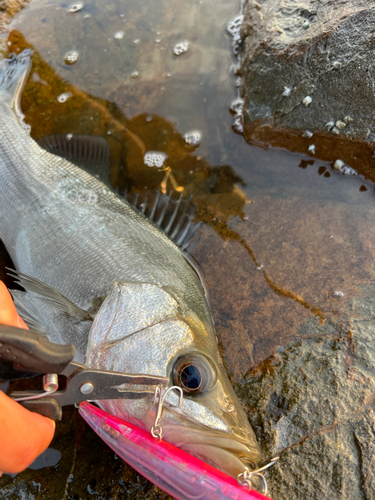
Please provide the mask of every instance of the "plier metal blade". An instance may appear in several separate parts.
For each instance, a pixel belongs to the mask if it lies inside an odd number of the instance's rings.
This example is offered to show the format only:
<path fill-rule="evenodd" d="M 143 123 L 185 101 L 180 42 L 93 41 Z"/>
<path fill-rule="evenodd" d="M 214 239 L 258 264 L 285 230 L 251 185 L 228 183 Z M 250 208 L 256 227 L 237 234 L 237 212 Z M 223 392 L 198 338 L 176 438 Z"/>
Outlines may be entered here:
<path fill-rule="evenodd" d="M 56 420 L 61 420 L 61 407 L 72 404 L 76 405 L 83 401 L 92 401 L 108 399 L 140 399 L 154 394 L 157 386 L 168 386 L 170 381 L 167 377 L 142 374 L 130 374 L 93 369 L 72 361 L 75 355 L 75 349 L 73 345 L 65 345 L 53 344 L 45 337 L 36 332 L 4 325 L 0 325 L 0 362 L 12 362 L 14 369 L 29 372 L 44 373 L 44 391 L 22 391 L 12 392 L 10 396 L 27 408 Z M 65 389 L 59 390 L 58 374 L 66 377 L 66 384 Z"/>

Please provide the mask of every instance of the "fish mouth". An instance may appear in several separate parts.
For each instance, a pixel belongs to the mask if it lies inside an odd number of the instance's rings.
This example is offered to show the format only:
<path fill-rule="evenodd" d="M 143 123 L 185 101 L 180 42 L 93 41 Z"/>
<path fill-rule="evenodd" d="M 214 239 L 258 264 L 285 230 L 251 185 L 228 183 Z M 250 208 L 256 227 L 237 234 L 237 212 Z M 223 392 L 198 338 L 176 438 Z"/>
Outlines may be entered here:
<path fill-rule="evenodd" d="M 172 444 L 207 463 L 231 476 L 235 478 L 241 473 L 250 467 L 255 468 L 257 463 L 262 459 L 258 449 L 242 439 L 233 434 L 198 426 L 189 422 L 187 426 L 183 425 L 167 423 L 163 425 L 163 438 Z"/>

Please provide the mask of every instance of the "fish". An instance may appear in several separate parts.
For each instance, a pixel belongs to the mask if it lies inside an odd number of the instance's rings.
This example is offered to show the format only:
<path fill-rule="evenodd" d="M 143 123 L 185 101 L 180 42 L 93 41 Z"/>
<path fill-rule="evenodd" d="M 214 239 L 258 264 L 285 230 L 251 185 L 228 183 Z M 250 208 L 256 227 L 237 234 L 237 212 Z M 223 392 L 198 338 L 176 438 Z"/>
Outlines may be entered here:
<path fill-rule="evenodd" d="M 20 105 L 20 97 L 30 69 L 31 51 L 27 49 L 0 62 L 0 236 L 17 270 L 12 273 L 27 292 L 13 291 L 13 297 L 19 313 L 28 326 L 44 334 L 54 343 L 73 343 L 76 348 L 76 360 L 97 369 L 165 376 L 184 394 L 181 405 L 178 390 L 169 391 L 164 400 L 161 424 L 163 439 L 233 477 L 258 464 L 262 457 L 254 432 L 228 378 L 218 349 L 214 323 L 202 281 L 185 248 L 192 233 L 192 217 L 185 206 L 180 217 L 178 210 L 185 204 L 181 197 L 169 219 L 163 224 L 169 201 L 162 206 L 158 197 L 153 202 L 131 203 L 108 187 L 97 178 L 75 164 L 40 147 L 32 138 Z M 149 431 L 155 425 L 156 409 L 153 393 L 143 398 L 99 401 L 102 409 L 120 419 L 125 416 L 127 421 Z"/>

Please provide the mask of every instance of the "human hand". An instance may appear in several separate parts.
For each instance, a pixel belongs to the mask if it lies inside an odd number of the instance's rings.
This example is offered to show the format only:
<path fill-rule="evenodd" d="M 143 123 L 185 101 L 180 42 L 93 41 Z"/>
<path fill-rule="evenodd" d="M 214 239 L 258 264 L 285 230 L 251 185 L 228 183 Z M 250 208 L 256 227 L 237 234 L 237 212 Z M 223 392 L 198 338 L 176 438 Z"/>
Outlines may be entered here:
<path fill-rule="evenodd" d="M 0 390 L 0 477 L 2 472 L 15 473 L 20 472 L 29 466 L 49 445 L 53 437 L 55 429 L 55 422 L 36 413 L 31 412 L 10 398 Z M 0 280 L 0 323 L 27 329 L 28 327 L 18 315 L 11 297 L 4 283 Z"/>

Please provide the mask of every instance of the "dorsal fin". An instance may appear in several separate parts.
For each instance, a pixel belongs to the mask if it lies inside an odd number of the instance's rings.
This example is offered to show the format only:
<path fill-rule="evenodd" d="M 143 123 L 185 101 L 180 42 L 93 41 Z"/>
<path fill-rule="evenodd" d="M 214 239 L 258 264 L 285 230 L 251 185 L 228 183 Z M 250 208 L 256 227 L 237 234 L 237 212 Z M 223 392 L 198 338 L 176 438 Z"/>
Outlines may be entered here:
<path fill-rule="evenodd" d="M 100 136 L 60 134 L 45 136 L 39 139 L 38 144 L 44 149 L 69 161 L 86 170 L 92 175 L 99 177 L 101 181 L 109 185 L 109 177 L 110 151 L 108 143 L 105 137 Z"/>
<path fill-rule="evenodd" d="M 178 199 L 172 199 L 171 194 L 165 195 L 160 192 L 152 193 L 146 192 L 141 195 L 138 193 L 127 193 L 126 191 L 121 194 L 137 211 L 141 213 L 164 232 L 180 249 L 182 254 L 197 274 L 205 294 L 207 302 L 209 303 L 209 295 L 208 286 L 203 271 L 195 259 L 190 254 L 193 249 L 199 243 L 200 239 L 192 242 L 194 236 L 201 225 L 201 222 L 193 222 L 196 206 L 191 203 L 192 195 L 185 199 L 180 195 Z"/>
<path fill-rule="evenodd" d="M 121 194 L 136 210 L 142 214 L 162 231 L 178 246 L 184 250 L 188 250 L 189 243 L 200 226 L 200 223 L 193 222 L 196 206 L 191 203 L 191 196 L 185 199 L 180 195 L 178 199 L 173 199 L 171 194 L 165 195 L 159 192 L 151 193 L 147 191 L 143 194 L 123 192 Z"/>
<path fill-rule="evenodd" d="M 37 294 L 38 298 L 64 315 L 80 321 L 93 320 L 93 316 L 89 313 L 80 308 L 56 290 L 48 285 L 37 279 L 28 275 L 9 268 L 5 268 L 10 272 L 7 274 L 13 277 L 16 283 L 17 283 L 29 292 L 33 292 Z"/>

